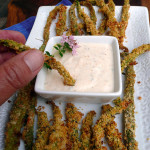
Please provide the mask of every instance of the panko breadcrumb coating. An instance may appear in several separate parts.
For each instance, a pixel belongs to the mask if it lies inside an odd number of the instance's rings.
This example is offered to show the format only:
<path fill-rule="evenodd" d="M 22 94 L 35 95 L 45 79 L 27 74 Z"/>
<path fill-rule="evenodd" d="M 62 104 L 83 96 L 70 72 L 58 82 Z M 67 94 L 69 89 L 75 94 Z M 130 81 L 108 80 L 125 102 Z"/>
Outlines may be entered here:
<path fill-rule="evenodd" d="M 26 125 L 25 126 L 22 133 L 22 138 L 24 141 L 25 145 L 25 149 L 27 150 L 32 149 L 33 143 L 33 139 L 34 125 L 35 111 L 36 111 L 35 108 L 37 102 L 37 98 L 35 93 L 33 93 L 35 92 L 31 93 L 31 98 L 29 104 L 28 116 Z"/>
<path fill-rule="evenodd" d="M 64 84 L 67 85 L 71 86 L 75 85 L 75 81 L 71 76 L 70 74 L 65 68 L 62 64 L 53 57 L 51 57 L 47 55 L 45 55 L 45 60 L 44 58 L 45 63 L 51 67 L 51 69 L 54 69 L 58 71 L 58 73 L 64 77 Z"/>
<path fill-rule="evenodd" d="M 92 35 L 99 35 L 99 33 L 97 29 L 96 30 L 96 26 L 89 16 L 85 13 L 83 9 L 81 9 L 80 3 L 77 1 L 76 0 L 77 10 L 78 10 L 79 18 L 83 19 L 83 21 L 85 24 L 87 33 L 91 34 Z"/>
<path fill-rule="evenodd" d="M 67 138 L 67 127 L 65 125 L 64 121 L 60 120 L 62 119 L 62 115 L 60 110 L 58 106 L 57 107 L 53 101 L 49 102 L 48 103 L 52 105 L 53 113 L 53 125 L 51 126 L 49 140 L 48 145 L 45 146 L 45 150 L 66 150 Z"/>
<path fill-rule="evenodd" d="M 108 27 L 107 24 L 108 18 L 106 14 L 105 15 L 105 11 L 103 11 L 100 7 L 99 11 L 103 13 L 104 17 L 102 20 L 102 21 L 98 29 L 99 30 L 99 34 L 101 35 L 104 34 Z M 108 7 L 110 10 L 113 16 L 115 16 L 115 5 L 113 1 L 114 0 L 109 0 L 107 6 L 108 4 Z"/>
<path fill-rule="evenodd" d="M 144 44 L 140 46 L 139 47 L 132 50 L 132 52 L 125 56 L 121 63 L 121 71 L 123 72 L 126 67 L 132 62 L 134 62 L 135 59 L 142 54 L 148 51 L 150 51 L 150 44 Z"/>
<path fill-rule="evenodd" d="M 66 125 L 68 128 L 68 135 L 67 150 L 77 150 L 81 148 L 81 142 L 79 140 L 79 135 L 78 130 L 79 130 L 78 126 L 82 118 L 83 114 L 80 112 L 78 110 L 75 106 L 75 105 L 71 103 L 67 103 L 66 110 L 65 108 L 66 121 Z"/>
<path fill-rule="evenodd" d="M 47 144 L 50 132 L 50 126 L 47 116 L 48 115 L 44 112 L 37 112 L 38 118 L 38 123 L 37 136 L 34 146 L 32 150 L 43 150 L 45 149 L 45 145 Z"/>
<path fill-rule="evenodd" d="M 72 33 L 72 35 L 82 35 L 83 33 L 83 32 L 79 25 L 77 21 L 78 20 L 75 13 L 76 4 L 74 3 L 73 3 L 70 8 L 69 11 L 70 25 L 70 29 L 69 34 Z"/>
<path fill-rule="evenodd" d="M 90 150 L 92 145 L 91 141 L 93 132 L 92 133 L 93 118 L 96 114 L 96 112 L 94 111 L 90 111 L 87 115 L 83 120 L 82 122 L 81 133 L 81 138 L 80 136 L 81 142 L 81 149 L 84 150 Z"/>
<path fill-rule="evenodd" d="M 67 7 L 63 5 L 62 4 L 59 10 L 59 15 L 58 22 L 56 24 L 56 36 L 60 36 L 63 35 L 63 32 L 66 31 L 67 27 L 66 26 L 66 16 L 67 18 L 66 13 Z"/>
<path fill-rule="evenodd" d="M 108 123 L 111 123 L 109 122 L 113 121 L 113 117 L 114 115 L 122 113 L 122 111 L 126 109 L 129 105 L 131 102 L 127 100 L 125 100 L 121 102 L 119 106 L 117 106 L 113 107 L 106 112 L 100 116 L 100 117 L 97 121 L 93 129 L 93 137 L 92 141 L 94 142 L 93 148 L 94 147 L 93 149 L 95 150 L 100 149 L 104 149 L 105 147 L 104 148 L 101 141 L 104 136 L 104 129 Z"/>
<path fill-rule="evenodd" d="M 117 124 L 113 119 L 111 122 L 106 125 L 105 129 L 105 133 L 106 139 L 110 147 L 114 150 L 127 150 L 127 149 L 124 145 L 122 141 L 122 137 L 121 134 L 117 128 Z M 112 106 L 108 104 L 107 105 L 103 105 L 102 108 L 102 114 L 106 112 L 110 109 L 112 108 Z M 114 115 L 113 118 L 115 118 Z"/>
<path fill-rule="evenodd" d="M 18 95 L 10 112 L 9 122 L 8 122 L 6 126 L 5 137 L 5 150 L 18 150 L 18 147 L 20 143 L 21 129 L 23 127 L 27 113 L 29 109 L 29 103 L 31 100 L 31 93 L 33 90 L 33 84 L 31 83 L 25 87 L 19 90 Z"/>
<path fill-rule="evenodd" d="M 94 8 L 92 7 L 94 6 L 90 5 L 92 4 L 86 1 L 81 1 L 80 4 L 87 7 L 89 9 L 90 13 L 90 17 L 94 24 L 96 25 L 97 20 Z"/>
<path fill-rule="evenodd" d="M 55 19 L 59 10 L 62 5 L 58 5 L 60 6 L 57 6 L 50 12 L 46 22 L 46 24 L 44 28 L 43 37 L 44 40 L 42 46 L 41 45 L 40 50 L 44 52 L 46 45 L 49 39 L 50 31 L 50 27 L 52 23 L 53 19 Z"/>
<path fill-rule="evenodd" d="M 134 91 L 135 75 L 134 67 L 133 65 L 129 65 L 127 68 L 126 72 L 125 89 L 124 99 L 130 100 L 131 102 L 131 103 L 128 108 L 124 111 L 124 125 L 125 129 L 124 132 L 124 136 L 125 144 L 128 150 L 138 150 L 138 143 L 135 139 L 135 131 L 136 127 L 135 122 L 134 110 L 135 112 L 134 97 Z"/>
<path fill-rule="evenodd" d="M 129 9 L 130 7 L 129 0 L 125 0 L 124 3 L 122 14 L 122 18 L 121 22 L 119 22 L 117 21 L 113 12 L 114 11 L 113 2 L 112 0 L 109 2 L 111 2 L 110 4 L 112 5 L 107 5 L 104 0 L 96 0 L 96 5 L 100 7 L 100 9 L 105 15 L 105 17 L 106 15 L 108 19 L 107 22 L 107 26 L 109 27 L 110 31 L 109 30 L 109 35 L 114 36 L 118 39 L 119 45 L 121 49 L 123 46 L 123 44 L 125 36 L 125 31 L 127 27 L 129 18 Z M 104 26 L 103 23 L 102 25 Z"/>

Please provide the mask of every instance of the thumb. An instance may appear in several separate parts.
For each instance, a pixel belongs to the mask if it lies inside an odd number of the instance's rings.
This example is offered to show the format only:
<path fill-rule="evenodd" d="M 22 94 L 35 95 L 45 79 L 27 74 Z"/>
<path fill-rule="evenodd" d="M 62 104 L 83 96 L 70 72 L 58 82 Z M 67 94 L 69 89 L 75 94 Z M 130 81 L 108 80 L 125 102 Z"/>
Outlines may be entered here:
<path fill-rule="evenodd" d="M 36 75 L 40 70 L 42 67 L 44 62 L 44 58 L 42 54 L 39 50 L 31 50 L 22 53 L 12 58 L 1 65 L 0 66 L 0 105 L 6 101 L 14 92 L 20 88 L 28 84 Z"/>

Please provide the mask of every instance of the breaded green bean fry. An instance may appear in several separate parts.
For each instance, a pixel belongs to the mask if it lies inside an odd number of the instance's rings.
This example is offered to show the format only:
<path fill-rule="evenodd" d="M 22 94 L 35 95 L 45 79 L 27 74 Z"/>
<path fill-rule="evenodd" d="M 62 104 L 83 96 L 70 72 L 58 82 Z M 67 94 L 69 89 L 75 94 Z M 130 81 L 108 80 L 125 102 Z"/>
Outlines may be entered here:
<path fill-rule="evenodd" d="M 150 44 L 145 44 L 141 46 L 132 50 L 132 52 L 125 56 L 121 63 L 121 71 L 123 72 L 126 67 L 132 62 L 140 55 L 148 51 L 150 51 Z"/>
<path fill-rule="evenodd" d="M 96 113 L 95 111 L 91 111 L 87 114 L 86 118 L 84 118 L 82 122 L 81 133 L 81 138 L 80 136 L 81 142 L 81 149 L 84 150 L 90 150 L 91 148 L 92 131 L 93 119 L 93 118 L 96 114 Z"/>
<path fill-rule="evenodd" d="M 92 35 L 99 35 L 99 34 L 98 30 L 97 30 L 95 25 L 89 16 L 85 13 L 84 12 L 83 8 L 82 10 L 80 4 L 77 0 L 76 3 L 79 16 L 79 18 L 83 19 L 84 24 L 85 22 L 86 28 L 87 33 L 88 33 Z"/>
<path fill-rule="evenodd" d="M 129 106 L 124 112 L 124 128 L 125 126 L 124 132 L 124 136 L 125 144 L 128 150 L 138 150 L 138 143 L 135 139 L 135 128 L 136 130 L 135 122 L 134 109 L 135 111 L 134 98 L 134 91 L 135 75 L 134 67 L 133 65 L 129 65 L 127 68 L 126 73 L 125 90 L 124 99 L 130 100 L 132 102 Z"/>
<path fill-rule="evenodd" d="M 90 17 L 91 19 L 94 23 L 95 25 L 97 21 L 97 20 L 94 8 L 93 7 L 91 4 L 91 3 L 85 1 L 81 1 L 80 4 L 87 7 L 89 9 L 90 13 Z"/>
<path fill-rule="evenodd" d="M 100 10 L 104 15 L 104 18 L 103 18 L 98 30 L 99 30 L 99 34 L 101 35 L 104 34 L 107 29 L 108 26 L 107 25 L 108 18 L 106 14 L 105 15 L 105 11 L 101 10 L 101 7 Z M 113 1 L 114 0 L 109 0 L 107 5 L 111 12 L 114 17 L 115 15 L 115 5 Z"/>
<path fill-rule="evenodd" d="M 84 0 L 87 2 L 91 3 L 92 5 L 96 5 L 96 0 Z"/>
<path fill-rule="evenodd" d="M 45 55 L 45 63 L 51 67 L 51 69 L 54 69 L 58 71 L 60 75 L 62 75 L 64 78 L 64 84 L 66 85 L 73 86 L 75 84 L 75 80 L 72 78 L 70 74 L 65 68 L 62 64 L 53 57 L 51 57 L 47 55 Z"/>
<path fill-rule="evenodd" d="M 11 111 L 10 110 L 10 115 L 9 122 L 7 123 L 5 135 L 5 150 L 18 150 L 18 147 L 20 143 L 21 129 L 23 127 L 29 105 L 31 91 L 33 90 L 33 88 L 32 84 L 29 84 L 29 85 L 21 89 L 18 94 L 17 99 L 15 101 Z"/>
<path fill-rule="evenodd" d="M 28 114 L 27 122 L 23 130 L 22 137 L 24 141 L 25 145 L 25 149 L 27 150 L 31 150 L 33 145 L 33 136 L 34 124 L 35 112 L 35 108 L 37 100 L 34 92 L 32 93 L 31 94 L 31 99 L 29 103 L 30 107 L 29 105 Z"/>
<path fill-rule="evenodd" d="M 79 26 L 78 21 L 77 23 L 77 18 L 75 13 L 75 9 L 76 7 L 75 3 L 73 3 L 70 8 L 69 11 L 70 25 L 71 31 L 73 36 L 74 35 L 82 35 L 83 32 L 82 31 L 80 27 Z"/>
<path fill-rule="evenodd" d="M 56 36 L 61 36 L 66 29 L 67 28 L 66 25 L 66 11 L 67 7 L 62 5 L 59 10 L 59 15 L 58 22 L 56 24 Z"/>
<path fill-rule="evenodd" d="M 18 54 L 24 51 L 26 51 L 31 49 L 33 48 L 29 48 L 31 47 L 25 45 L 21 43 L 16 42 L 16 41 L 4 39 L 0 39 L 0 44 L 13 50 Z"/>
<path fill-rule="evenodd" d="M 33 150 L 43 150 L 45 149 L 45 145 L 47 144 L 50 132 L 50 126 L 47 116 L 48 115 L 44 112 L 37 112 L 38 118 L 38 125 L 37 136 L 34 147 L 33 146 Z"/>
<path fill-rule="evenodd" d="M 111 122 L 106 125 L 105 129 L 105 133 L 107 141 L 110 147 L 114 150 L 127 150 L 127 149 L 124 145 L 122 141 L 122 137 L 120 132 L 119 134 L 119 130 L 117 128 L 117 124 L 113 119 Z M 112 108 L 112 106 L 108 104 L 107 105 L 103 105 L 102 108 L 102 114 L 103 114 L 108 111 L 108 110 Z M 114 119 L 114 116 L 113 117 Z"/>
<path fill-rule="evenodd" d="M 57 14 L 59 10 L 62 5 L 58 5 L 60 6 L 57 6 L 50 12 L 46 22 L 46 24 L 44 28 L 43 37 L 44 41 L 41 47 L 40 46 L 40 50 L 44 52 L 46 45 L 49 39 L 50 31 L 50 27 L 53 20 L 54 19 L 55 19 Z"/>
<path fill-rule="evenodd" d="M 56 69 L 60 74 L 61 75 L 64 77 L 64 84 L 72 86 L 75 84 L 75 80 L 72 78 L 70 74 L 59 61 L 55 61 L 57 60 L 53 57 L 51 56 L 49 56 L 45 54 L 44 57 L 45 55 L 45 65 L 46 63 L 49 67 L 50 66 L 51 69 Z M 20 43 L 18 43 L 12 40 L 6 40 L 0 39 L 0 44 L 4 46 L 8 47 L 14 50 L 17 54 L 27 50 L 33 49 L 28 46 L 24 45 Z"/>
<path fill-rule="evenodd" d="M 124 4 L 122 10 L 122 15 L 120 25 L 120 33 L 119 38 L 120 48 L 124 47 L 123 46 L 123 44 L 125 36 L 125 32 L 128 24 L 129 16 L 129 11 L 130 5 L 129 0 L 124 0 Z"/>
<path fill-rule="evenodd" d="M 53 113 L 53 126 L 52 124 L 49 138 L 49 142 L 48 145 L 45 146 L 45 149 L 50 150 L 57 150 L 55 149 L 64 150 L 66 149 L 67 139 L 67 127 L 65 126 L 64 121 L 60 120 L 62 119 L 62 115 L 60 110 L 58 106 L 56 106 L 54 102 L 50 101 L 52 102 L 48 102 L 52 105 Z"/>
<path fill-rule="evenodd" d="M 125 0 L 123 8 L 122 21 L 120 22 L 117 21 L 114 15 L 114 13 L 112 13 L 111 9 L 113 10 L 113 2 L 114 1 L 110 0 L 111 4 L 110 2 L 111 5 L 108 4 L 107 6 L 104 1 L 105 0 L 97 0 L 96 2 L 97 4 L 105 15 L 107 16 L 108 20 L 107 19 L 107 24 L 110 29 L 110 35 L 114 36 L 118 39 L 120 48 L 124 47 L 123 46 L 123 42 L 125 37 L 125 31 L 127 27 L 129 18 L 129 9 L 130 7 L 129 0 Z M 112 4 L 112 7 L 109 6 L 111 6 Z"/>
<path fill-rule="evenodd" d="M 105 113 L 100 116 L 99 121 L 98 119 L 93 129 L 93 137 L 92 141 L 94 142 L 94 148 L 95 150 L 98 149 L 104 149 L 102 145 L 101 140 L 104 136 L 104 129 L 108 123 L 112 121 L 113 119 L 112 115 L 113 117 L 114 115 L 122 113 L 122 111 L 126 109 L 129 106 L 130 102 L 131 101 L 125 100 L 121 102 L 119 106 L 118 106 L 113 107 L 110 109 Z"/>
<path fill-rule="evenodd" d="M 68 128 L 68 137 L 67 150 L 77 150 L 81 148 L 81 144 L 79 140 L 79 136 L 78 129 L 79 131 L 78 125 L 80 122 L 82 118 L 83 114 L 80 112 L 78 110 L 75 106 L 75 105 L 71 103 L 67 103 L 65 114 L 66 114 L 66 124 Z"/>

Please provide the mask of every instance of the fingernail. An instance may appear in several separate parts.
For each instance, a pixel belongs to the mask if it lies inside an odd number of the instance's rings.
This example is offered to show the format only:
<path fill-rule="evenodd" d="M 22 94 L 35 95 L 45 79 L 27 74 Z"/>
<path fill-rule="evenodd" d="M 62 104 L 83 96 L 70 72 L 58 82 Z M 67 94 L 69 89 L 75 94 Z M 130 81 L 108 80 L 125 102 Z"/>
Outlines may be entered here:
<path fill-rule="evenodd" d="M 44 59 L 43 55 L 42 54 L 39 50 L 33 50 L 31 51 L 24 56 L 24 61 L 32 72 L 36 71 L 37 70 L 43 65 Z"/>

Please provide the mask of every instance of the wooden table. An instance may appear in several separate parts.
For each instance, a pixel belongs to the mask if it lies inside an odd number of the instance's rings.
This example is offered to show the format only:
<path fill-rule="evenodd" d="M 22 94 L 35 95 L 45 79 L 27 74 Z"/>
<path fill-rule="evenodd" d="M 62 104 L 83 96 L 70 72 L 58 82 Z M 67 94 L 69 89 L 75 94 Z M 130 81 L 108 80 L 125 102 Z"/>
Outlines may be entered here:
<path fill-rule="evenodd" d="M 11 0 L 8 6 L 8 13 L 7 24 L 6 26 L 8 27 L 15 24 L 20 22 L 31 16 L 35 16 L 37 12 L 39 6 L 40 7 L 42 5 L 46 5 L 50 6 L 51 5 L 55 5 L 61 1 L 62 0 Z M 148 7 L 149 13 L 150 15 L 150 0 L 130 0 L 131 7 L 132 6 L 144 6 Z M 124 0 L 114 0 L 115 4 L 118 5 L 123 5 Z M 72 2 L 75 0 L 69 0 Z"/>

